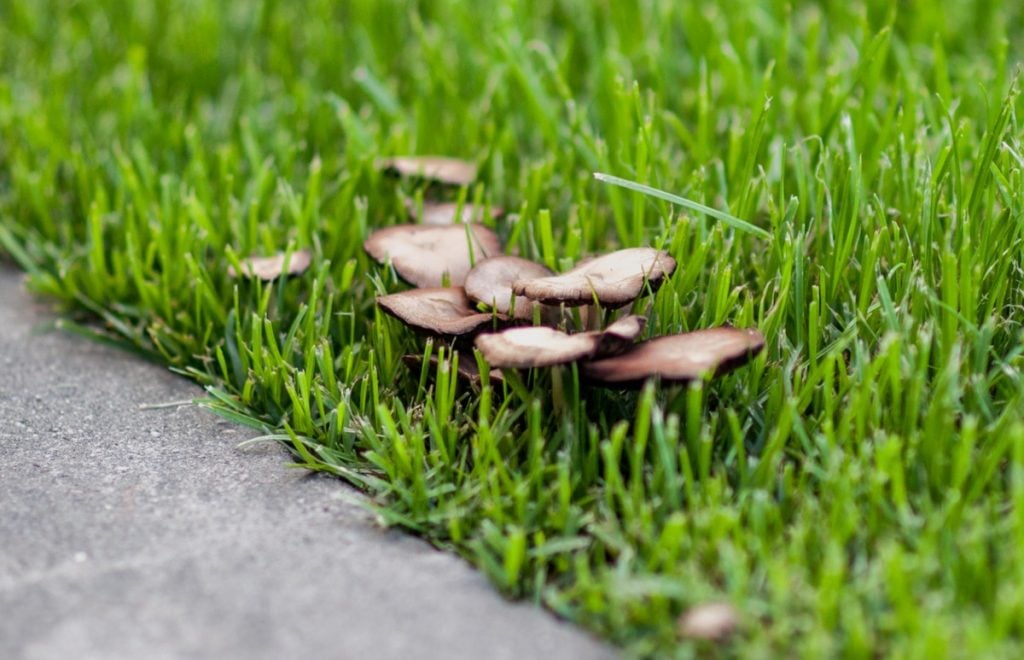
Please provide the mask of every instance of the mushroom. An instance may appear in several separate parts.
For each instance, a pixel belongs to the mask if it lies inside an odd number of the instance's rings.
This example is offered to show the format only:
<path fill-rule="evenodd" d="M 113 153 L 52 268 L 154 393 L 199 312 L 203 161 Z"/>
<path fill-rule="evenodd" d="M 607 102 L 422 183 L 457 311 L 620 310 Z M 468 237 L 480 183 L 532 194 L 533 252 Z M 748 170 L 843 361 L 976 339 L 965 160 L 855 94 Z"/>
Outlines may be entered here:
<path fill-rule="evenodd" d="M 286 275 L 297 275 L 306 271 L 312 262 L 312 253 L 308 250 L 301 250 L 291 253 L 281 253 L 268 257 L 251 257 L 244 259 L 240 262 L 242 275 L 246 277 L 259 279 L 265 281 L 270 281 Z M 229 266 L 228 273 L 230 277 L 237 277 L 238 273 L 233 266 Z"/>
<path fill-rule="evenodd" d="M 425 202 L 422 206 L 422 212 L 418 218 L 421 225 L 442 225 L 463 224 L 483 221 L 485 214 L 486 207 L 467 203 L 460 205 L 454 202 Z M 504 215 L 504 210 L 500 207 L 490 207 L 490 216 L 496 218 Z M 416 215 L 416 208 L 410 204 L 409 211 L 411 215 Z"/>
<path fill-rule="evenodd" d="M 656 289 L 664 279 L 672 273 L 676 266 L 675 260 L 664 251 L 647 247 L 620 250 L 585 261 L 564 274 L 531 279 L 522 278 L 512 283 L 512 289 L 515 293 L 546 304 L 586 305 L 596 301 L 607 308 L 617 308 L 630 303 L 642 294 L 645 284 L 649 283 L 652 289 Z"/>
<path fill-rule="evenodd" d="M 502 252 L 500 240 L 494 232 L 480 224 L 441 226 L 399 225 L 378 230 L 372 233 L 364 243 L 364 249 L 374 258 L 384 264 L 389 258 L 395 270 L 403 279 L 419 287 L 438 287 L 443 285 L 447 274 L 448 284 L 461 287 L 474 262 Z"/>
<path fill-rule="evenodd" d="M 392 173 L 402 177 L 412 177 L 430 180 L 443 184 L 457 186 L 468 185 L 476 179 L 477 171 L 475 164 L 464 160 L 454 158 L 438 156 L 401 156 L 377 160 L 376 165 L 379 169 L 387 173 Z"/>
<path fill-rule="evenodd" d="M 511 286 L 513 281 L 520 279 L 540 278 L 552 275 L 552 271 L 540 264 L 515 256 L 494 256 L 478 262 L 467 275 L 464 284 L 467 295 L 472 299 L 485 305 L 501 313 L 510 315 L 519 320 L 529 321 L 533 319 L 534 307 L 541 307 L 543 315 L 557 324 L 557 308 L 547 308 L 527 298 L 513 295 Z"/>
<path fill-rule="evenodd" d="M 686 638 L 716 642 L 723 641 L 734 633 L 739 624 L 739 616 L 735 608 L 731 604 L 720 602 L 712 602 L 694 606 L 684 613 L 679 620 L 679 633 Z"/>
<path fill-rule="evenodd" d="M 472 355 L 464 352 L 458 352 L 458 358 L 457 375 L 471 384 L 481 384 L 482 378 L 478 366 Z M 402 357 L 403 362 L 412 369 L 422 368 L 424 360 L 423 355 L 415 354 L 409 354 Z M 504 376 L 500 370 L 494 369 L 489 371 L 489 379 L 496 382 L 504 382 Z M 432 355 L 429 359 L 430 368 L 435 371 L 440 361 L 436 355 Z"/>
<path fill-rule="evenodd" d="M 761 351 L 765 342 L 764 336 L 756 329 L 740 329 L 729 327 L 719 327 L 656 338 L 638 344 L 623 354 L 590 362 L 583 365 L 583 373 L 594 381 L 609 385 L 638 383 L 650 378 L 659 378 L 666 381 L 686 382 L 698 379 L 709 373 L 720 374 L 745 363 Z"/>
<path fill-rule="evenodd" d="M 623 350 L 639 335 L 645 324 L 645 318 L 630 315 L 613 323 L 607 330 L 570 334 L 544 326 L 514 328 L 498 333 L 479 335 L 475 341 L 477 347 L 492 366 L 506 368 L 532 368 L 559 365 Z"/>
<path fill-rule="evenodd" d="M 411 327 L 432 335 L 455 337 L 474 334 L 495 321 L 505 321 L 507 317 L 489 313 L 482 313 L 474 310 L 462 287 L 448 287 L 444 288 L 421 288 L 377 297 L 376 302 L 385 311 Z"/>

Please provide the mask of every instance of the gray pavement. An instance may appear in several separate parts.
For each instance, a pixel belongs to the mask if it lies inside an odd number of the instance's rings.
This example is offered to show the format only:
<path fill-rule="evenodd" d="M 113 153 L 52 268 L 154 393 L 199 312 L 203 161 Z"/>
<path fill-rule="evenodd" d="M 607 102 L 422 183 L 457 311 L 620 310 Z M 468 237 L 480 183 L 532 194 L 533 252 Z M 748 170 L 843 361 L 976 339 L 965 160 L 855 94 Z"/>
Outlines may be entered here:
<path fill-rule="evenodd" d="M 22 291 L 19 275 L 0 264 L 0 658 L 612 658 L 613 652 L 586 634 L 535 607 L 506 602 L 468 564 L 417 539 L 378 527 L 358 502 L 359 495 L 336 480 L 286 468 L 281 447 L 237 448 L 251 433 L 192 406 L 146 409 L 141 406 L 187 400 L 201 391 L 163 369 L 104 346 L 63 333 L 41 330 L 52 318 Z"/>

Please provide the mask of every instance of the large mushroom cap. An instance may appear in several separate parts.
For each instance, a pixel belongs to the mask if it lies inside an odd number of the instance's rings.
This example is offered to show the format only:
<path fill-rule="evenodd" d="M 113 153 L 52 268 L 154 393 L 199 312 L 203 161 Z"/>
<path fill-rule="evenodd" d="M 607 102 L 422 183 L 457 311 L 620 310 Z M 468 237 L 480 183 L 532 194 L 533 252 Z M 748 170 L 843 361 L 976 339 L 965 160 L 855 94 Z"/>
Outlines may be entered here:
<path fill-rule="evenodd" d="M 512 288 L 515 293 L 548 304 L 564 303 L 570 305 L 582 305 L 591 303 L 596 299 L 601 305 L 612 308 L 628 304 L 640 296 L 647 282 L 653 289 L 660 285 L 661 281 L 672 273 L 676 266 L 675 260 L 665 252 L 652 248 L 631 248 L 617 251 L 591 259 L 560 275 L 531 279 L 524 278 L 513 283 Z"/>
<path fill-rule="evenodd" d="M 620 351 L 627 347 L 643 329 L 644 323 L 640 317 L 630 316 L 615 322 L 607 330 L 570 334 L 544 326 L 514 328 L 498 333 L 479 335 L 475 341 L 477 347 L 492 366 L 506 368 L 535 368 L 564 364 Z"/>
<path fill-rule="evenodd" d="M 431 180 L 439 183 L 457 186 L 468 185 L 476 179 L 477 169 L 473 163 L 460 159 L 438 156 L 400 156 L 391 158 L 379 159 L 376 163 L 378 169 L 405 177 L 413 177 Z"/>
<path fill-rule="evenodd" d="M 312 255 L 309 250 L 301 250 L 293 253 L 280 253 L 276 255 L 267 257 L 249 257 L 240 262 L 242 276 L 259 279 L 265 281 L 270 281 L 286 275 L 297 275 L 303 273 L 311 265 Z M 238 278 L 238 273 L 233 266 L 229 266 L 228 271 L 229 276 Z"/>
<path fill-rule="evenodd" d="M 443 285 L 446 273 L 451 286 L 462 286 L 473 263 L 501 252 L 500 240 L 494 232 L 480 224 L 442 226 L 400 225 L 381 229 L 372 233 L 364 243 L 364 249 L 374 258 L 384 264 L 389 258 L 395 270 L 403 279 L 418 287 L 439 287 Z"/>
<path fill-rule="evenodd" d="M 460 204 L 453 202 L 424 202 L 422 212 L 418 218 L 421 225 L 442 225 L 463 224 L 476 222 L 478 223 L 485 219 L 486 207 L 469 203 L 462 204 L 460 210 Z M 490 217 L 497 218 L 505 214 L 501 207 L 490 207 Z M 410 212 L 415 214 L 416 208 L 410 208 Z"/>
<path fill-rule="evenodd" d="M 513 281 L 520 279 L 529 279 L 549 276 L 553 273 L 543 265 L 515 256 L 495 256 L 478 262 L 467 275 L 465 281 L 465 291 L 470 298 L 484 304 L 501 313 L 511 315 L 517 319 L 530 321 L 533 317 L 533 308 L 539 304 L 521 296 L 514 296 L 511 286 Z"/>
<path fill-rule="evenodd" d="M 630 384 L 657 377 L 667 381 L 685 382 L 698 379 L 709 373 L 721 373 L 744 363 L 758 354 L 764 345 L 764 337 L 757 329 L 739 329 L 728 327 L 720 327 L 656 338 L 636 345 L 633 349 L 620 355 L 597 360 L 583 365 L 584 375 L 598 382 L 609 384 Z"/>
<path fill-rule="evenodd" d="M 501 320 L 501 316 L 478 312 L 471 307 L 471 303 L 461 287 L 415 289 L 377 297 L 377 304 L 388 313 L 412 327 L 432 335 L 454 337 L 472 334 L 482 330 L 496 319 Z"/>

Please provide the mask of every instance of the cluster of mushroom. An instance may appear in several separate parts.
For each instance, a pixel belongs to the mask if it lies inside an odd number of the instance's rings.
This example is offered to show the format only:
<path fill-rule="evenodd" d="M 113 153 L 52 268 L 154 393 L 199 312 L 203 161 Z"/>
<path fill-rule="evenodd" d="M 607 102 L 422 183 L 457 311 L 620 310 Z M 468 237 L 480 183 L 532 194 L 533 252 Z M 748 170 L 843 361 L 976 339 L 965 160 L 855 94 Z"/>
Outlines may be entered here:
<path fill-rule="evenodd" d="M 608 385 L 634 385 L 655 377 L 667 381 L 688 381 L 723 372 L 748 361 L 762 349 L 765 340 L 759 330 L 718 327 L 634 342 L 644 330 L 646 318 L 626 314 L 602 329 L 569 331 L 571 326 L 594 327 L 597 309 L 614 310 L 630 304 L 646 293 L 652 293 L 675 271 L 676 261 L 664 251 L 648 247 L 624 249 L 586 260 L 565 273 L 555 274 L 545 266 L 519 257 L 503 254 L 499 236 L 477 221 L 482 211 L 468 204 L 461 207 L 450 203 L 426 203 L 420 215 L 421 224 L 396 225 L 373 232 L 364 243 L 365 251 L 383 265 L 389 262 L 398 276 L 418 288 L 377 297 L 378 306 L 416 331 L 465 344 L 471 338 L 491 367 L 521 369 L 580 363 L 583 376 L 596 383 Z M 473 165 L 452 159 L 403 157 L 380 162 L 380 168 L 406 176 L 416 176 L 444 184 L 466 185 L 476 178 Z M 461 375 L 477 378 L 472 360 L 459 360 Z M 419 362 L 419 356 L 406 356 L 407 362 Z"/>

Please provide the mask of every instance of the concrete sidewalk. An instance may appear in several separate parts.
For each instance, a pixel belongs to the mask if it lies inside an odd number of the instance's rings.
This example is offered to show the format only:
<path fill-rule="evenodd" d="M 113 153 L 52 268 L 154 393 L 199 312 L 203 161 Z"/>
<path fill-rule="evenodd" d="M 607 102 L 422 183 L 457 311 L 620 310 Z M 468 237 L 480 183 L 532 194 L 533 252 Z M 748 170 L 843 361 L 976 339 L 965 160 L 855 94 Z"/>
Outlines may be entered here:
<path fill-rule="evenodd" d="M 579 630 L 534 607 L 506 602 L 467 563 L 398 532 L 380 530 L 357 503 L 358 494 L 338 481 L 284 468 L 285 453 L 276 445 L 241 451 L 235 445 L 253 434 L 192 406 L 146 409 L 139 406 L 187 400 L 201 391 L 165 370 L 102 346 L 62 333 L 37 331 L 51 319 L 21 289 L 19 275 L 0 265 L 0 658 L 611 658 L 615 653 Z"/>

